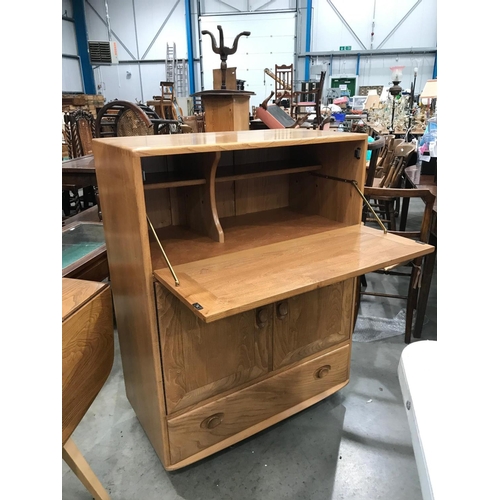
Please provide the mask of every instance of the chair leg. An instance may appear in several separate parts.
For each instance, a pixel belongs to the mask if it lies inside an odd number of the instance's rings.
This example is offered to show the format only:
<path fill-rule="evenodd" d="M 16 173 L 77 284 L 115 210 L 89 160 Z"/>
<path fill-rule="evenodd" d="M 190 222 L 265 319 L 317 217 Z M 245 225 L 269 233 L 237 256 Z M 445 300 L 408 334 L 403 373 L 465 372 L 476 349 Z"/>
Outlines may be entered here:
<path fill-rule="evenodd" d="M 410 277 L 410 283 L 408 293 L 407 305 L 406 314 L 405 337 L 405 343 L 407 344 L 411 343 L 412 331 L 413 313 L 417 306 L 418 288 L 413 288 L 412 283 L 413 279 Z"/>
<path fill-rule="evenodd" d="M 387 203 L 387 207 L 389 223 L 389 230 L 394 231 L 396 230 L 396 218 L 394 208 L 394 201 L 388 201 L 390 202 L 385 202 Z"/>

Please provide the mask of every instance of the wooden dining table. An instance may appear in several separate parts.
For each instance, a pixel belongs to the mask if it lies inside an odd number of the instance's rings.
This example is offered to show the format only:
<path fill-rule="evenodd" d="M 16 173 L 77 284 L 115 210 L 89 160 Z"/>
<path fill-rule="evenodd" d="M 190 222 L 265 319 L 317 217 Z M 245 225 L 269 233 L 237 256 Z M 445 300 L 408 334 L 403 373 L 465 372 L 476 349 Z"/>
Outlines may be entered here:
<path fill-rule="evenodd" d="M 404 188 L 410 188 L 429 189 L 436 197 L 433 209 L 433 214 L 429 238 L 429 243 L 435 247 L 435 251 L 425 256 L 422 269 L 420 292 L 418 298 L 415 325 L 413 336 L 420 339 L 424 320 L 437 254 L 437 175 L 421 175 L 419 167 L 415 165 L 405 168 L 404 175 Z M 405 199 L 402 203 L 400 217 L 400 230 L 404 230 L 406 226 L 408 211 L 409 199 Z"/>
<path fill-rule="evenodd" d="M 93 154 L 62 161 L 62 181 L 63 187 L 66 185 L 76 185 L 80 187 L 96 186 L 97 182 L 94 163 L 94 157 Z"/>

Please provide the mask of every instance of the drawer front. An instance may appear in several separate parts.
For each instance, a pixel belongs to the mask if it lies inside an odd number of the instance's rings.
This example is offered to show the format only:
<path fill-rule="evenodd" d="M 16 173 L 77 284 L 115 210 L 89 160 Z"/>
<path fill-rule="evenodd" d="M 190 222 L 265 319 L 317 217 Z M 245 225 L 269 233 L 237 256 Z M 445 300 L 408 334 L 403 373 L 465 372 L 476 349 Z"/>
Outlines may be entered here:
<path fill-rule="evenodd" d="M 293 368 L 185 414 L 168 419 L 168 430 L 170 445 L 171 463 L 174 464 L 227 438 L 280 413 L 348 380 L 350 346 L 348 345 Z"/>

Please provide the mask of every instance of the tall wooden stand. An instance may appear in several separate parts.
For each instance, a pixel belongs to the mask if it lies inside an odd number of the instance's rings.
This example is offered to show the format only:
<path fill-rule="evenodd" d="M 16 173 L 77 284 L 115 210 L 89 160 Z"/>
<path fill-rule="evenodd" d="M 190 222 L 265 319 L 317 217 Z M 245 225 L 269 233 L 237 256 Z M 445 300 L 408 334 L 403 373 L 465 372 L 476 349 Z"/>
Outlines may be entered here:
<path fill-rule="evenodd" d="M 232 90 L 210 90 L 199 92 L 192 95 L 195 97 L 201 97 L 205 114 L 205 132 L 211 132 L 232 131 L 249 130 L 250 115 L 249 110 L 250 95 L 256 95 L 252 92 Z"/>

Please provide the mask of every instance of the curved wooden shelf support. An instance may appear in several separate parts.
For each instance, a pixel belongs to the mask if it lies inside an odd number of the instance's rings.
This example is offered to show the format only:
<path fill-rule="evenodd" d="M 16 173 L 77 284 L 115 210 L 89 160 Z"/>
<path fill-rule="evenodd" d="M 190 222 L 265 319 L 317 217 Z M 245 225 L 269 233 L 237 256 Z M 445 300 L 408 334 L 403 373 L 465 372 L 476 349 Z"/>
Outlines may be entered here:
<path fill-rule="evenodd" d="M 193 155 L 192 162 L 198 164 L 205 180 L 204 184 L 184 188 L 189 192 L 188 197 L 192 197 L 192 203 L 189 204 L 190 208 L 188 215 L 188 221 L 189 227 L 198 232 L 209 237 L 217 242 L 224 243 L 224 233 L 220 223 L 216 204 L 215 189 L 215 180 L 217 167 L 221 156 L 221 152 L 213 152 L 208 154 Z"/>

